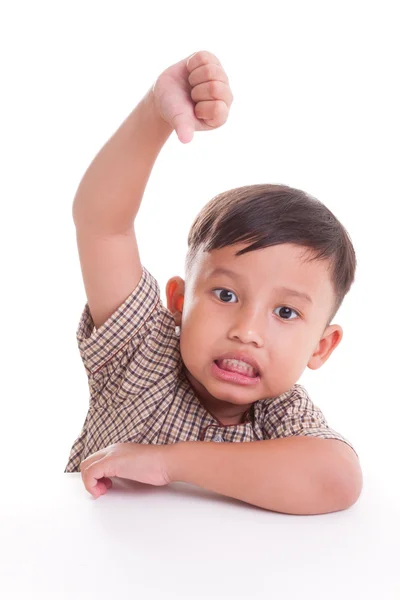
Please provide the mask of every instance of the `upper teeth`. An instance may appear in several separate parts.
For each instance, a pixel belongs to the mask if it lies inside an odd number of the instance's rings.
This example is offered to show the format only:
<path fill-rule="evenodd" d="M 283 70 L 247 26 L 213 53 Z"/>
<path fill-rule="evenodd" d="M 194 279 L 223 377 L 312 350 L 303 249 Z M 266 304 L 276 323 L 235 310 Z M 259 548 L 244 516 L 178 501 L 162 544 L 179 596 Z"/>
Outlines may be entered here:
<path fill-rule="evenodd" d="M 222 360 L 221 361 L 221 367 L 227 366 L 229 365 L 233 366 L 238 367 L 242 370 L 253 375 L 257 374 L 255 370 L 252 366 L 245 362 L 240 360 L 232 359 L 224 359 Z"/>

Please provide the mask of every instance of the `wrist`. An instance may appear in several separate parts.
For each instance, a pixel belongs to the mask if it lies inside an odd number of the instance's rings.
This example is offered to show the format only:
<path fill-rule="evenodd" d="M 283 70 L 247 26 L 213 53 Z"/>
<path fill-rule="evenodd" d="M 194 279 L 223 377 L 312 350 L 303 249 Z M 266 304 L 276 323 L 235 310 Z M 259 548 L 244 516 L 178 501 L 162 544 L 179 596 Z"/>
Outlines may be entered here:
<path fill-rule="evenodd" d="M 178 443 L 170 444 L 165 446 L 166 462 L 165 469 L 167 477 L 169 483 L 172 483 L 180 481 L 184 481 L 183 477 L 185 457 L 187 456 L 186 449 L 189 442 L 176 442 Z"/>
<path fill-rule="evenodd" d="M 154 91 L 154 86 L 152 86 L 145 95 L 139 103 L 144 112 L 144 118 L 151 122 L 153 128 L 155 128 L 160 135 L 166 138 L 174 131 L 173 127 L 169 123 L 163 119 L 157 106 Z"/>

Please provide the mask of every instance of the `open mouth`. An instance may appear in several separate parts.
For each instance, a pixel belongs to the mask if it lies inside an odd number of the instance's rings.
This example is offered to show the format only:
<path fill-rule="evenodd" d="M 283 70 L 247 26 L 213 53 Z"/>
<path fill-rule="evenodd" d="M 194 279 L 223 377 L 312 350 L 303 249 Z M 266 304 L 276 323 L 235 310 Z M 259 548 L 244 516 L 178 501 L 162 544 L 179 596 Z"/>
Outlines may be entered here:
<path fill-rule="evenodd" d="M 227 362 L 225 360 L 214 360 L 211 365 L 211 371 L 213 376 L 218 380 L 232 385 L 251 386 L 255 386 L 259 384 L 260 380 L 260 376 L 256 374 L 256 371 L 251 367 L 246 364 L 232 364 L 232 362 Z M 242 361 L 235 361 L 240 363 Z"/>
<path fill-rule="evenodd" d="M 220 370 L 227 372 L 235 373 L 250 378 L 256 378 L 260 376 L 259 372 L 255 368 L 248 364 L 242 361 L 234 359 L 218 359 L 214 361 L 214 362 Z"/>

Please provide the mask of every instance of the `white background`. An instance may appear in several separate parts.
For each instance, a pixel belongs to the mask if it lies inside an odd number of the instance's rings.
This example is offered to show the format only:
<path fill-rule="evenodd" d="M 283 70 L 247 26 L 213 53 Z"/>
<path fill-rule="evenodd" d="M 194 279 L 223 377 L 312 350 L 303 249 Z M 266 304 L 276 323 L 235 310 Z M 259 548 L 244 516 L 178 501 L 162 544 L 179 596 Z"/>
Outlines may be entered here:
<path fill-rule="evenodd" d="M 306 190 L 324 202 L 348 229 L 359 259 L 355 283 L 335 319 L 344 329 L 344 339 L 321 370 L 304 372 L 301 380 L 332 426 L 352 442 L 360 457 L 364 473 L 372 474 L 384 482 L 398 466 L 399 391 L 398 376 L 400 326 L 398 248 L 399 159 L 398 28 L 394 2 L 215 2 L 84 2 L 46 2 L 2 4 L 0 15 L 1 73 L 1 237 L 1 418 L 2 472 L 9 477 L 54 476 L 64 470 L 71 446 L 81 429 L 88 408 L 89 390 L 74 335 L 86 300 L 76 245 L 71 205 L 79 182 L 91 160 L 166 67 L 202 48 L 217 55 L 227 72 L 235 98 L 227 124 L 212 132 L 196 133 L 192 143 L 183 146 L 174 133 L 164 147 L 153 170 L 136 224 L 142 262 L 159 281 L 165 302 L 164 285 L 173 274 L 182 276 L 188 230 L 199 209 L 216 194 L 232 187 L 257 183 L 283 183 Z"/>

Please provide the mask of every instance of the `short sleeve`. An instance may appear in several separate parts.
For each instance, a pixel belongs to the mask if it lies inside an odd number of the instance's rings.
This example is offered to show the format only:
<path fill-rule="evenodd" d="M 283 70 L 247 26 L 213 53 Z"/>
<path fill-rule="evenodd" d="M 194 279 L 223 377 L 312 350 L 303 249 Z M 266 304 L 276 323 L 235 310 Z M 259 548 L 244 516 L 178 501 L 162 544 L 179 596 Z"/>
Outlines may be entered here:
<path fill-rule="evenodd" d="M 81 356 L 89 380 L 90 404 L 84 425 L 71 450 L 66 472 L 78 471 L 81 460 L 100 449 L 120 441 L 130 441 L 141 435 L 143 427 L 165 411 L 171 392 L 176 386 L 176 377 L 180 364 L 180 346 L 173 315 L 161 302 L 158 284 L 152 275 L 142 266 L 142 276 L 136 288 L 115 311 L 99 328 L 95 328 L 88 304 L 84 308 L 76 335 Z"/>
<path fill-rule="evenodd" d="M 263 409 L 263 432 L 266 439 L 271 439 L 292 436 L 310 436 L 328 439 L 337 439 L 349 445 L 356 454 L 358 456 L 356 451 L 349 441 L 329 426 L 322 412 L 318 407 L 314 405 L 304 387 L 297 383 L 290 391 L 278 397 L 268 404 L 267 402 Z"/>
<path fill-rule="evenodd" d="M 99 329 L 95 328 L 88 302 L 85 306 L 77 329 L 76 336 L 80 353 L 87 375 L 91 376 L 103 367 L 117 353 L 129 342 L 133 353 L 145 335 L 148 336 L 151 328 L 157 327 L 158 323 L 156 316 L 162 309 L 159 286 L 156 279 L 142 266 L 142 276 L 135 289 Z"/>

